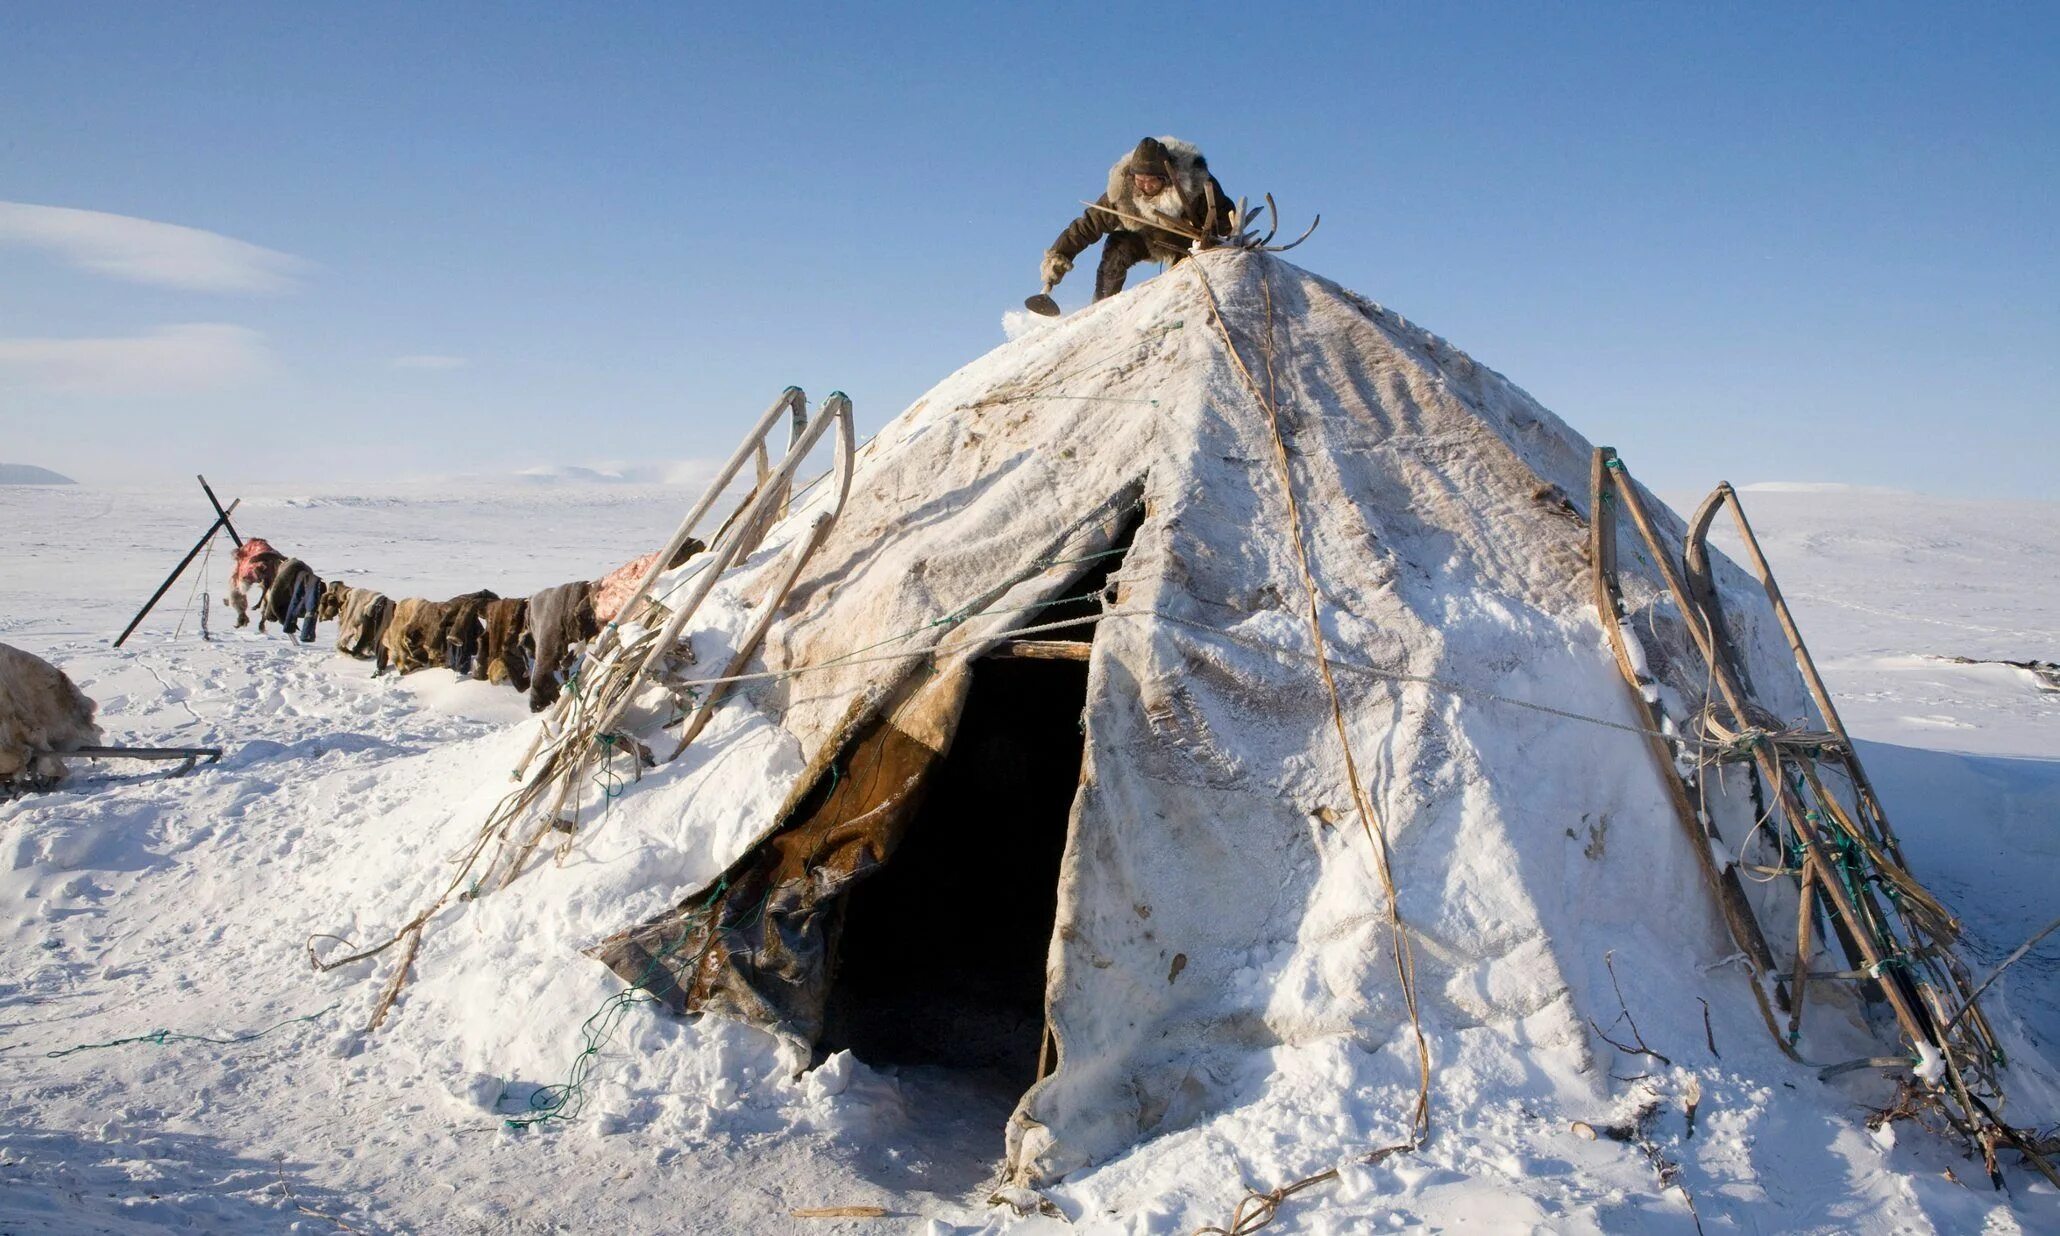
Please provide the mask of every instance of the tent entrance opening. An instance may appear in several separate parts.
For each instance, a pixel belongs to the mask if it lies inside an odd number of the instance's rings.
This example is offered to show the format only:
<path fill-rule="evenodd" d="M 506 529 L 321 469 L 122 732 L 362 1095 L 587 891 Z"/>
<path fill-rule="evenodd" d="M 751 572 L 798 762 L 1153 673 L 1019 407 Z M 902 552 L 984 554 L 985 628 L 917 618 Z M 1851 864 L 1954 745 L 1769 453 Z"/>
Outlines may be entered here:
<path fill-rule="evenodd" d="M 1082 764 L 1087 665 L 1080 661 L 986 659 L 977 663 L 957 732 L 902 842 L 878 873 L 854 887 L 845 902 L 822 1045 L 826 1052 L 846 1048 L 871 1065 L 926 1065 L 998 1071 L 1019 1090 L 1035 1080 L 1043 1034 L 1046 965 L 1054 929 L 1059 866 Z"/>

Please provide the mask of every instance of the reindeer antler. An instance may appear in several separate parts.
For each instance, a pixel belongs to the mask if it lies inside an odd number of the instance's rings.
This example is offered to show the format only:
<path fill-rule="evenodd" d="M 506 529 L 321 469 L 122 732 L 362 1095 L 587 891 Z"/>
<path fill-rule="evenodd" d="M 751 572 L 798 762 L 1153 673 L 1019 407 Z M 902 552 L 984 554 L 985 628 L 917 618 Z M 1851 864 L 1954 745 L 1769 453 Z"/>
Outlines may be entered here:
<path fill-rule="evenodd" d="M 1283 252 L 1293 248 L 1308 238 L 1320 223 L 1320 214 L 1305 232 L 1294 241 L 1284 245 L 1273 245 L 1272 241 L 1278 230 L 1278 212 L 1276 203 L 1269 192 L 1264 198 L 1269 226 L 1263 235 L 1257 234 L 1255 222 L 1259 211 L 1247 205 L 1245 199 L 1240 198 L 1236 220 L 1236 235 L 1230 243 L 1247 250 L 1265 252 Z"/>
<path fill-rule="evenodd" d="M 1219 240 L 1207 230 L 1195 228 L 1184 220 L 1161 217 L 1146 219 L 1103 203 L 1082 203 L 1092 210 L 1098 210 L 1133 226 L 1154 228 L 1181 236 L 1203 249 L 1220 243 L 1250 251 L 1269 252 L 1284 252 L 1301 244 L 1315 231 L 1321 220 L 1320 213 L 1297 239 L 1287 244 L 1275 246 L 1271 243 L 1278 230 L 1278 207 L 1269 192 L 1264 198 L 1271 225 L 1262 237 L 1252 226 L 1258 214 L 1241 196 L 1232 215 L 1233 236 Z M 1217 207 L 1212 187 L 1208 190 L 1209 212 L 1209 228 L 1213 228 Z"/>

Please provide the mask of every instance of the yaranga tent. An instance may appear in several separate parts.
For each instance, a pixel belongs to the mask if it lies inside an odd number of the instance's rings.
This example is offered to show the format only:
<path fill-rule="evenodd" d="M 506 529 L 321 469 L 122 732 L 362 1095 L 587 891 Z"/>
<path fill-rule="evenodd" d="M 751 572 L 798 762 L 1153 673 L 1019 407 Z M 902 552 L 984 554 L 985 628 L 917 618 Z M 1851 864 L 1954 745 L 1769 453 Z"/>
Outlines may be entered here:
<path fill-rule="evenodd" d="M 1632 1074 L 1696 1117 L 1646 1041 L 1707 1044 L 1728 1069 L 1815 1088 L 1826 1065 L 1877 1098 L 1904 1077 L 1985 1150 L 2008 1141 L 1995 1047 L 1966 997 L 1946 915 L 1903 870 L 1878 809 L 1798 661 L 1771 588 L 1719 555 L 1687 572 L 1690 529 L 1525 392 L 1397 315 L 1272 256 L 1224 249 L 1013 341 L 946 379 L 814 486 L 786 492 L 803 447 L 850 421 L 834 398 L 707 552 L 664 574 L 587 655 L 503 800 L 430 902 L 395 935 L 387 1012 L 411 962 L 448 920 L 514 882 L 549 884 L 613 829 L 667 852 L 588 951 L 644 996 L 770 1030 L 796 1069 L 845 1048 L 871 1064 L 930 1063 L 1005 1077 L 1015 1105 L 1002 1136 L 1009 1185 L 1037 1189 L 1243 1103 L 1271 1101 L 1289 1060 L 1310 1117 L 1301 1135 L 1370 1152 L 1409 1146 L 1492 1091 L 1569 1119 L 1615 1110 Z"/>

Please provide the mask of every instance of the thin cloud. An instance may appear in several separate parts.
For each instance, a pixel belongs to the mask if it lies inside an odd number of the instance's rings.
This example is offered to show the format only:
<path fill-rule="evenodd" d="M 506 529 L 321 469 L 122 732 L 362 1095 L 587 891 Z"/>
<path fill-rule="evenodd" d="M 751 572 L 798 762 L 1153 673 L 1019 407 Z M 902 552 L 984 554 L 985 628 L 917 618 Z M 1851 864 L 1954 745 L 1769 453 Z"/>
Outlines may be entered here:
<path fill-rule="evenodd" d="M 394 369 L 409 370 L 440 371 L 460 369 L 469 365 L 469 358 L 448 355 L 424 354 L 396 357 L 390 363 Z"/>
<path fill-rule="evenodd" d="M 84 271 L 132 282 L 197 291 L 254 294 L 289 292 L 310 265 L 297 257 L 205 230 L 98 211 L 0 201 L 0 242 L 42 250 Z"/>
<path fill-rule="evenodd" d="M 271 374 L 276 365 L 262 335 L 245 327 L 215 323 L 167 325 L 138 336 L 98 338 L 0 338 L 0 387 L 15 386 L 57 393 L 136 396 L 206 393 L 248 385 Z"/>

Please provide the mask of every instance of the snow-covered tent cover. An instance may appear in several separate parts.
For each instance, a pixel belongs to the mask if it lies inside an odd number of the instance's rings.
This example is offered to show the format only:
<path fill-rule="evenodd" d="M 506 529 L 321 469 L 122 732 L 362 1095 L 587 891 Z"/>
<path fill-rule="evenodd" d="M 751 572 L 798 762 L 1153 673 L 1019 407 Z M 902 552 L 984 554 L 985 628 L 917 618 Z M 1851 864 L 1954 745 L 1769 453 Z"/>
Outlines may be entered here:
<path fill-rule="evenodd" d="M 1203 253 L 1140 288 L 1018 337 L 943 381 L 857 451 L 848 497 L 735 683 L 716 683 L 838 495 L 830 485 L 802 491 L 749 557 L 720 577 L 680 648 L 615 727 L 662 757 L 675 746 L 680 715 L 725 685 L 717 721 L 681 758 L 634 781 L 611 753 L 562 845 L 622 814 L 694 855 L 666 911 L 627 918 L 591 954 L 668 1004 L 757 1023 L 796 1050 L 860 1041 L 839 984 L 857 981 L 901 1018 L 896 973 L 943 964 L 960 984 L 1029 957 L 1041 999 L 1028 1036 L 1037 1058 L 1005 1134 L 1009 1182 L 1038 1187 L 1210 1116 L 1291 1053 L 1330 1045 L 1351 1111 L 1380 1111 L 1362 1145 L 1403 1144 L 1484 1089 L 1528 1094 L 1548 1110 L 1599 1110 L 1627 1036 L 1622 1014 L 1724 1048 L 1727 1067 L 1808 1076 L 1770 1042 L 1698 857 L 1684 835 L 1597 613 L 1588 551 L 1591 445 L 1519 388 L 1396 314 L 1277 258 L 1231 250 Z M 1621 564 L 1627 627 L 1663 714 L 1686 722 L 1708 691 L 1649 559 L 1626 543 Z M 1758 581 L 1719 559 L 1713 582 L 1756 703 L 1791 723 L 1811 717 L 1810 700 Z M 1885 1046 L 1846 987 L 1814 987 L 1799 1041 L 1819 1063 L 1880 1055 Z M 1747 775 L 1709 769 L 1697 786 L 1724 865 L 1736 861 L 1760 816 Z M 735 736 L 771 730 L 746 751 L 765 783 L 750 813 L 724 793 Z M 1795 884 L 1770 878 L 1745 885 L 1763 923 L 1796 922 Z M 964 1040 L 976 1027 L 914 1018 L 904 1037 Z M 691 589 L 704 558 L 656 581 L 661 600 Z M 1061 781 L 1047 835 L 1025 837 L 1048 794 Z M 1322 1106 L 1310 1139 L 1339 1137 L 1337 1107 Z M 1026 657 L 1025 637 L 1091 644 Z M 1009 941 L 982 934 L 986 916 L 1013 921 Z M 1684 525 L 1648 497 L 1667 537 Z"/>

